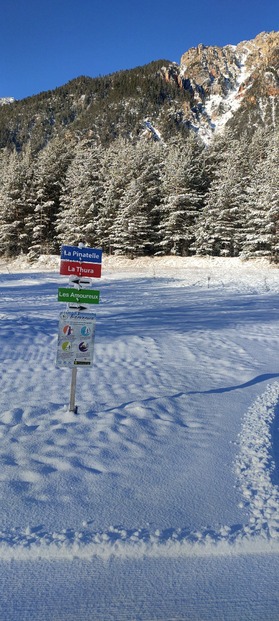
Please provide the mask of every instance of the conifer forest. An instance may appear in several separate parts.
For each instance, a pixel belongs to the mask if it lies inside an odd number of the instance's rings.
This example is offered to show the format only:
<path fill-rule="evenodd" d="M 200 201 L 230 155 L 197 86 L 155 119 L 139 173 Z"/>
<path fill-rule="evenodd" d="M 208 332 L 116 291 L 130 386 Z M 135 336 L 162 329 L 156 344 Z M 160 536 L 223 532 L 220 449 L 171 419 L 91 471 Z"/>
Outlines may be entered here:
<path fill-rule="evenodd" d="M 254 257 L 264 257 L 276 262 L 279 256 L 279 133 L 273 126 L 245 127 L 238 131 L 231 127 L 215 136 L 207 144 L 200 139 L 198 134 L 184 126 L 174 108 L 173 87 L 162 80 L 150 83 L 145 74 L 145 86 L 133 109 L 132 101 L 140 81 L 139 70 L 133 82 L 133 71 L 112 84 L 110 78 L 95 80 L 95 98 L 88 102 L 89 110 L 93 107 L 92 116 L 82 117 L 82 112 L 71 119 L 71 110 L 65 103 L 70 97 L 66 88 L 2 107 L 0 117 L 0 255 L 9 258 L 24 252 L 31 260 L 40 254 L 59 254 L 61 245 L 83 243 L 88 246 L 102 248 L 105 253 L 126 255 L 131 258 L 142 255 L 198 255 Z M 160 138 L 144 131 L 144 125 L 138 118 L 151 113 L 152 106 L 153 116 L 160 115 L 161 125 L 165 130 Z M 87 81 L 83 78 L 73 83 L 75 88 L 82 87 L 86 93 Z M 106 96 L 106 115 L 102 114 L 102 100 Z M 78 96 L 75 101 L 84 102 L 89 95 Z M 179 97 L 186 100 L 189 94 L 179 91 Z M 162 115 L 168 118 L 168 123 L 162 124 Z M 88 83 L 92 92 L 92 82 L 88 77 Z M 63 130 L 57 130 L 58 120 Z M 123 104 L 129 100 L 129 107 Z"/>

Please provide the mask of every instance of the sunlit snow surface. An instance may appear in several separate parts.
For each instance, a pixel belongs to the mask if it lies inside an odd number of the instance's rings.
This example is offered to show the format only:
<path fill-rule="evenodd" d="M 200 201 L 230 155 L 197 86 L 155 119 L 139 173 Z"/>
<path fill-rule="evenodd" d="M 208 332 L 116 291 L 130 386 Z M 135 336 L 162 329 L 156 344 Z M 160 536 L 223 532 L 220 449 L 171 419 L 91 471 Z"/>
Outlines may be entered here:
<path fill-rule="evenodd" d="M 0 548 L 4 592 L 0 602 L 1 621 L 64 619 L 88 620 L 211 619 L 279 619 L 277 594 L 279 539 L 279 432 L 279 317 L 279 271 L 265 262 L 242 263 L 237 259 L 145 259 L 132 261 L 104 257 L 102 280 L 93 283 L 100 291 L 100 305 L 93 308 L 97 315 L 95 362 L 93 369 L 78 369 L 77 392 L 78 416 L 68 412 L 71 371 L 55 367 L 58 319 L 65 305 L 57 302 L 57 288 L 68 281 L 59 275 L 59 259 L 42 260 L 32 271 L 22 259 L 12 265 L 1 265 L 0 336 L 1 340 L 0 477 L 1 509 Z M 71 604 L 69 573 L 74 569 L 84 585 Z M 42 610 L 33 594 L 37 580 L 41 591 L 48 586 Z M 215 576 L 217 568 L 232 591 L 226 594 Z M 63 596 L 57 581 L 57 570 L 63 583 Z M 188 583 L 178 589 L 183 572 Z M 240 559 L 243 579 L 237 584 Z M 257 599 L 251 584 L 257 582 Z"/>

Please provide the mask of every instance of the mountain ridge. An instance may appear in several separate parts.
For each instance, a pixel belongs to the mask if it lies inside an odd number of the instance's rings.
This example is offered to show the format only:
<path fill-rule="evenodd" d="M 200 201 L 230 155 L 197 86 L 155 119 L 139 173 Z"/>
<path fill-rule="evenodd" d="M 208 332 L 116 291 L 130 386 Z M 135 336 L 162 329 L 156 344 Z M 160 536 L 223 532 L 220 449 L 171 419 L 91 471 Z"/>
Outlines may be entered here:
<path fill-rule="evenodd" d="M 279 121 L 279 32 L 272 31 L 259 33 L 254 39 L 224 46 L 207 46 L 201 43 L 182 54 L 180 63 L 163 60 L 154 61 L 146 65 L 96 78 L 81 76 L 72 80 L 63 86 L 17 101 L 7 98 L 0 99 L 0 147 L 15 145 L 19 151 L 25 143 L 31 141 L 37 150 L 44 147 L 53 136 L 69 134 L 88 135 L 97 142 L 108 143 L 120 135 L 140 138 L 147 133 L 146 121 L 151 125 L 149 136 L 156 140 L 156 133 L 164 140 L 178 133 L 196 133 L 207 144 L 216 133 L 223 131 L 225 127 L 238 134 L 248 130 L 253 133 L 256 127 L 277 125 Z"/>

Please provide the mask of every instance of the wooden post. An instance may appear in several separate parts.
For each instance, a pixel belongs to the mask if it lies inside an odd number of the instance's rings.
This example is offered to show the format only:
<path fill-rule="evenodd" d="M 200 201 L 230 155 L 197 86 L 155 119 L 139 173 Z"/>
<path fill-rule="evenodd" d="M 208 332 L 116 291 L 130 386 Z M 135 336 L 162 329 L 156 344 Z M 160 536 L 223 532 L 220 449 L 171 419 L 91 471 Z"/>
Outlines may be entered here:
<path fill-rule="evenodd" d="M 71 385 L 70 400 L 69 411 L 75 413 L 76 415 L 77 411 L 77 406 L 75 406 L 75 401 L 76 385 L 77 371 L 77 367 L 74 367 L 72 368 Z"/>

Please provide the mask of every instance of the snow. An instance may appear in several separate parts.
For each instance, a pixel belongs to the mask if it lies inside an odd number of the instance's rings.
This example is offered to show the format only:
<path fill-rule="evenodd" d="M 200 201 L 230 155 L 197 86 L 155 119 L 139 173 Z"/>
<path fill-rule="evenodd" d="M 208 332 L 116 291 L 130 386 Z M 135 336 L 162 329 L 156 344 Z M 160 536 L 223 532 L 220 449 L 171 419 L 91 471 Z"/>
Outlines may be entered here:
<path fill-rule="evenodd" d="M 241 52 L 235 53 L 239 64 L 239 72 L 234 83 L 229 75 L 223 75 L 227 80 L 229 87 L 228 93 L 225 97 L 218 94 L 211 94 L 208 98 L 205 104 L 204 109 L 207 116 L 211 121 L 211 127 L 213 127 L 215 133 L 222 132 L 225 126 L 239 107 L 240 107 L 242 100 L 244 94 L 250 86 L 247 86 L 240 95 L 239 90 L 240 86 L 244 83 L 252 72 L 252 69 L 247 70 L 246 62 L 250 52 L 249 48 L 244 47 Z M 212 132 L 210 128 L 204 127 L 201 132 L 202 138 L 207 144 L 212 137 Z M 218 109 L 221 103 L 225 111 L 219 114 Z M 232 48 L 234 46 L 227 46 Z"/>
<path fill-rule="evenodd" d="M 9 104 L 14 102 L 15 101 L 14 97 L 0 97 L 0 106 Z"/>
<path fill-rule="evenodd" d="M 58 286 L 67 285 L 67 278 L 59 275 L 59 257 L 40 257 L 38 262 L 29 264 L 24 257 L 0 265 L 1 404 L 0 413 L 0 484 L 1 506 L 0 547 L 1 578 L 0 621 L 84 621 L 217 620 L 234 621 L 238 619 L 258 621 L 279 619 L 278 606 L 279 550 L 279 418 L 279 372 L 278 367 L 279 331 L 279 270 L 264 259 L 244 262 L 239 259 L 162 257 L 129 260 L 123 257 L 104 257 L 102 276 L 93 286 L 100 291 L 100 304 L 93 307 L 97 317 L 94 367 L 78 369 L 77 382 L 78 415 L 69 412 L 70 370 L 55 367 L 59 315 L 66 306 L 57 301 Z"/>
<path fill-rule="evenodd" d="M 239 57 L 239 65 L 240 71 L 233 88 L 231 90 L 227 96 L 223 101 L 226 112 L 220 116 L 218 120 L 216 120 L 216 131 L 221 131 L 232 116 L 241 104 L 241 98 L 239 95 L 239 88 L 245 81 L 248 78 L 251 71 L 247 71 L 246 64 L 247 57 L 249 56 L 249 51 L 245 50 Z M 208 102 L 208 111 L 212 114 L 213 107 L 212 106 L 213 103 L 212 100 Z"/>
<path fill-rule="evenodd" d="M 145 123 L 145 124 L 148 129 L 153 135 L 157 140 L 161 142 L 162 141 L 162 137 L 161 134 L 158 129 L 154 128 L 150 122 L 146 120 Z"/>

